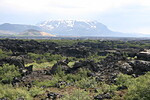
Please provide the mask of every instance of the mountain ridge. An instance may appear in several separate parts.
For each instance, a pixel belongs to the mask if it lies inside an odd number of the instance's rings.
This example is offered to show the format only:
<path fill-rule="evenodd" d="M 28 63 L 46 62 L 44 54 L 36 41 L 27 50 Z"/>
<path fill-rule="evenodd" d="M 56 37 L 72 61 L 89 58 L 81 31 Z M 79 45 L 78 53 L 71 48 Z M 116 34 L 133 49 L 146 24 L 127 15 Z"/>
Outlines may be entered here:
<path fill-rule="evenodd" d="M 67 35 L 76 36 L 74 35 L 80 36 L 78 35 L 83 36 L 89 36 L 93 35 L 91 36 L 98 35 L 106 35 L 106 34 L 111 32 L 111 30 L 110 30 L 103 24 L 96 21 L 89 21 L 73 20 L 47 20 L 49 21 L 44 21 L 39 24 L 36 25 L 40 26 L 40 28 L 44 29 L 51 33 L 58 33 L 65 36 Z"/>
<path fill-rule="evenodd" d="M 29 25 L 17 24 L 13 24 L 5 23 L 0 25 L 0 33 L 4 32 L 11 34 L 20 34 L 20 33 L 30 29 L 38 30 L 39 31 L 49 33 L 53 35 L 60 36 L 92 36 L 109 37 L 133 37 L 140 36 L 139 34 L 125 33 L 120 32 L 116 32 L 111 30 L 105 25 L 97 21 L 83 20 L 47 20 L 42 22 L 41 22 L 35 25 Z"/>

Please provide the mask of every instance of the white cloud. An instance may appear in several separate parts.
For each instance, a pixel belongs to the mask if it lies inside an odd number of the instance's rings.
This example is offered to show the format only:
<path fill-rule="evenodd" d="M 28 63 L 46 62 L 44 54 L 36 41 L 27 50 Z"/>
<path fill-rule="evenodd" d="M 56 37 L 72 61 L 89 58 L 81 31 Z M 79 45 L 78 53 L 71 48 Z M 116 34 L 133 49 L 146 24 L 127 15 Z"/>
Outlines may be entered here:
<path fill-rule="evenodd" d="M 150 8 L 150 0 L 0 0 L 0 14 L 7 13 L 5 17 L 5 14 L 3 17 L 9 18 L 8 15 L 10 14 L 14 15 L 13 21 L 20 13 L 20 20 L 20 21 L 25 20 L 24 18 L 28 19 L 33 20 L 33 18 L 26 18 L 25 14 L 29 15 L 30 14 L 34 16 L 38 16 L 39 17 L 37 21 L 38 23 L 39 19 L 44 19 L 44 20 L 48 18 L 56 19 L 60 18 L 65 19 L 92 19 L 96 18 L 101 20 L 102 19 L 108 26 L 112 27 L 113 30 L 118 30 L 123 31 L 143 33 L 148 34 L 150 33 L 150 29 L 148 27 L 144 27 L 150 25 L 149 23 L 145 26 L 146 22 L 150 22 L 149 18 L 150 14 L 149 12 Z M 141 28 L 135 29 L 136 26 L 141 27 L 145 28 Z M 102 16 L 106 14 L 106 16 Z"/>
<path fill-rule="evenodd" d="M 73 14 L 90 13 L 92 12 L 99 13 L 109 10 L 113 8 L 117 8 L 128 5 L 133 4 L 137 4 L 135 3 L 142 5 L 150 5 L 150 1 L 146 0 L 0 0 L 0 9 L 7 10 L 15 11 L 20 12 L 24 12 L 22 11 L 29 12 L 40 13 L 44 12 L 49 13 Z"/>
<path fill-rule="evenodd" d="M 150 29 L 147 27 L 142 27 L 135 29 L 134 32 L 137 32 L 143 34 L 150 34 Z"/>

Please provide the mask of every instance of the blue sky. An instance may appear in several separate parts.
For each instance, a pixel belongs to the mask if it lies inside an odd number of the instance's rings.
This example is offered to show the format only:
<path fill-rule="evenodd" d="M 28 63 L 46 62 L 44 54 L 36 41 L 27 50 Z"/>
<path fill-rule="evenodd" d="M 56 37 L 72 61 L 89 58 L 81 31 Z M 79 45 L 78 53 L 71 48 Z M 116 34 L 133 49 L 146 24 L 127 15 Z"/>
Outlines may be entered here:
<path fill-rule="evenodd" d="M 150 34 L 150 0 L 0 0 L 0 24 L 4 23 L 8 23 L 29 24 L 35 24 L 41 21 L 48 20 L 48 19 L 52 20 L 63 19 L 68 19 L 87 20 L 96 20 L 104 24 L 110 28 L 111 30 L 123 32 L 130 32 L 137 33 Z"/>

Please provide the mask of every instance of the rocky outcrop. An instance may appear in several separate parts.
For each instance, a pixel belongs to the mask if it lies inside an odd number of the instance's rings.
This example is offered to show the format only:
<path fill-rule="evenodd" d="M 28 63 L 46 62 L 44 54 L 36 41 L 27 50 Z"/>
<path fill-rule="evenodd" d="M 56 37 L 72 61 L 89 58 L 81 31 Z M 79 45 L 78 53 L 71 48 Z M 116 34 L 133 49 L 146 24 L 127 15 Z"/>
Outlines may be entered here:
<path fill-rule="evenodd" d="M 24 65 L 24 60 L 20 58 L 12 57 L 10 58 L 6 58 L 0 59 L 0 66 L 2 66 L 4 64 L 14 65 L 21 69 L 26 67 Z"/>
<path fill-rule="evenodd" d="M 12 83 L 13 86 L 22 81 L 22 77 L 23 77 L 32 73 L 33 69 L 33 65 L 27 66 L 25 68 L 24 61 L 24 60 L 20 58 L 13 57 L 9 58 L 6 58 L 0 59 L 0 67 L 3 67 L 4 64 L 15 65 L 16 68 L 17 66 L 21 75 L 21 77 L 14 77 L 11 83 Z M 2 83 L 6 84 L 9 82 L 4 82 Z"/>
<path fill-rule="evenodd" d="M 96 62 L 90 60 L 82 61 L 82 60 L 75 62 L 75 63 L 71 69 L 67 64 L 67 63 L 60 61 L 62 62 L 58 62 L 52 67 L 51 72 L 53 74 L 60 68 L 67 73 L 74 73 L 78 72 L 78 69 L 83 68 L 83 69 L 87 69 L 91 71 L 91 73 L 88 73 L 88 76 L 91 77 L 96 77 L 96 80 L 99 81 L 104 81 L 108 83 L 114 83 L 117 76 L 117 75 L 121 73 L 130 75 L 137 76 L 145 74 L 145 72 L 146 72 L 150 71 L 150 62 L 147 61 L 135 60 L 130 61 L 124 57 L 119 54 L 115 55 L 111 55 L 107 57 L 103 60 L 97 63 L 94 63 Z"/>
<path fill-rule="evenodd" d="M 50 71 L 51 74 L 54 74 L 58 72 L 59 71 L 67 71 L 70 67 L 68 65 L 68 60 L 67 59 L 63 61 L 59 61 L 55 64 L 53 66 Z"/>
<path fill-rule="evenodd" d="M 137 58 L 141 60 L 143 60 L 150 61 L 150 50 L 145 50 L 137 54 Z"/>
<path fill-rule="evenodd" d="M 0 43 L 0 48 L 4 49 L 5 50 L 11 50 L 15 56 L 15 54 L 16 54 L 20 55 L 18 54 L 22 55 L 20 54 L 25 54 L 30 52 L 31 54 L 31 52 L 34 53 L 39 53 L 52 52 L 55 48 L 56 46 L 57 48 L 57 44 L 52 42 L 38 42 L 34 40 L 26 41 L 20 40 L 16 40 L 4 39 L 6 40 L 1 40 Z"/>
<path fill-rule="evenodd" d="M 138 60 L 135 60 L 127 62 L 132 66 L 133 72 L 132 74 L 135 74 L 137 76 L 142 75 L 149 71 L 150 71 L 150 62 L 148 61 Z"/>
<path fill-rule="evenodd" d="M 70 73 L 74 73 L 75 72 L 80 68 L 88 69 L 95 72 L 97 71 L 97 67 L 98 67 L 96 63 L 93 62 L 95 61 L 88 60 L 84 61 L 80 60 L 81 61 L 77 61 L 73 66 L 73 67 L 68 69 L 67 72 Z"/>

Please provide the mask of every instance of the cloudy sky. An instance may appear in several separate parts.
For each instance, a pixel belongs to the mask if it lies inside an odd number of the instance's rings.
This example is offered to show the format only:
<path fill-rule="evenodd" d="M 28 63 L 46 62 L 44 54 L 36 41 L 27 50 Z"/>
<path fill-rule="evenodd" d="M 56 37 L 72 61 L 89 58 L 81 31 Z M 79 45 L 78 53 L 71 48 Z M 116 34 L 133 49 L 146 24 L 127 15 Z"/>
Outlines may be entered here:
<path fill-rule="evenodd" d="M 85 20 L 96 20 L 104 24 L 110 28 L 111 30 L 123 32 L 128 32 L 139 33 L 150 34 L 150 0 L 0 0 L 0 24 L 5 23 L 29 24 L 35 24 L 44 20 L 48 20 L 49 19 L 53 20 L 62 19 L 66 19 Z"/>

